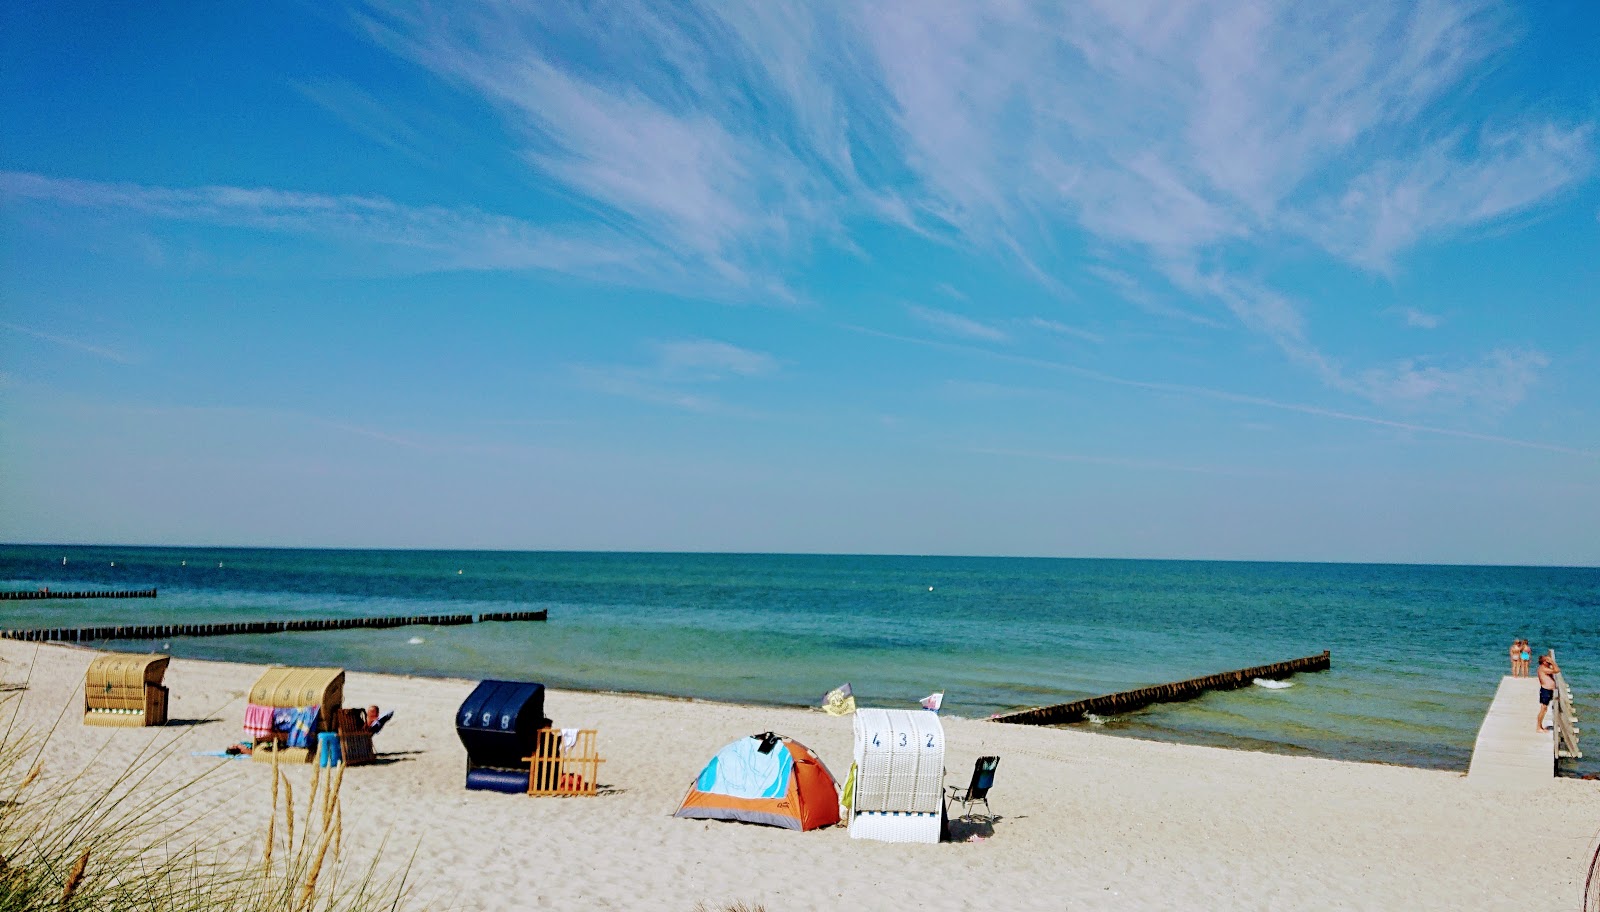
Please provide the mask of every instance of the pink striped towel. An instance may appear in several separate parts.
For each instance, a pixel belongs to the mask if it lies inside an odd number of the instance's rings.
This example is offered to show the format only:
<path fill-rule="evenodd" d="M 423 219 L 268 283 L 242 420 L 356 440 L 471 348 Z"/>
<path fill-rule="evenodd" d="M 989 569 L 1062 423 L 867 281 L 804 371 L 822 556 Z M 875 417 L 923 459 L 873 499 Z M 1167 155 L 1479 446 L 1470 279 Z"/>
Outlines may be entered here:
<path fill-rule="evenodd" d="M 251 739 L 263 739 L 273 737 L 273 708 L 250 703 L 246 708 L 243 727 L 245 735 Z"/>

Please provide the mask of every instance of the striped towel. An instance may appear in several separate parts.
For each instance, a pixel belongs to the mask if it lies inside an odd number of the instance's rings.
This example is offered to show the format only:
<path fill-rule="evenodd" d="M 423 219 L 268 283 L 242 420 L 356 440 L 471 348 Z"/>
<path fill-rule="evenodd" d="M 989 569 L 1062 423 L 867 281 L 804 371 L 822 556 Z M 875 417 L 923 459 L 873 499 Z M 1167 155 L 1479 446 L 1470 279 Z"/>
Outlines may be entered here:
<path fill-rule="evenodd" d="M 271 738 L 273 734 L 273 708 L 250 703 L 246 709 L 243 726 L 246 737 L 253 740 Z"/>

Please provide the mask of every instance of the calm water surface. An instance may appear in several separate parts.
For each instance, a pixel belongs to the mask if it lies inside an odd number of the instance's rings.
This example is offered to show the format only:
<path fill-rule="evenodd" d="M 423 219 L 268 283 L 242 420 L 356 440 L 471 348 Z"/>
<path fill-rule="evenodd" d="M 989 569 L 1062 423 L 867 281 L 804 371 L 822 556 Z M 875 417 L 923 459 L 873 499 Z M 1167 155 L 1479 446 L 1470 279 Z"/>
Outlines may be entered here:
<path fill-rule="evenodd" d="M 550 622 L 171 640 L 170 652 L 180 656 L 258 663 L 338 664 L 351 669 L 430 675 L 524 678 L 563 688 L 625 690 L 771 704 L 811 704 L 840 682 L 851 682 L 862 705 L 905 706 L 934 690 L 946 691 L 946 713 L 973 717 L 1332 650 L 1332 672 L 1297 676 L 1289 689 L 1248 688 L 1113 717 L 1093 728 L 1110 734 L 1464 770 L 1477 727 L 1506 665 L 1506 647 L 1519 634 L 1557 652 L 1581 710 L 1600 689 L 1600 569 L 922 557 L 0 546 L 0 589 L 160 588 L 158 600 L 0 602 L 0 627 L 15 627 L 433 614 L 549 608 Z M 1600 768 L 1586 760 L 1569 772 Z"/>

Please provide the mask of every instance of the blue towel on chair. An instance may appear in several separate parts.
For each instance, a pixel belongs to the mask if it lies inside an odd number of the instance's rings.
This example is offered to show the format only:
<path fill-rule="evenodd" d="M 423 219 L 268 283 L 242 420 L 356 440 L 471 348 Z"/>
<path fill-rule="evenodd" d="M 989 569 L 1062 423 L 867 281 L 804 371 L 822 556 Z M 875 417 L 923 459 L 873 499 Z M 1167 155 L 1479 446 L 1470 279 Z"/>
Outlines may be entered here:
<path fill-rule="evenodd" d="M 307 706 L 294 709 L 288 735 L 287 746 L 291 748 L 310 748 L 319 727 L 320 706 Z"/>

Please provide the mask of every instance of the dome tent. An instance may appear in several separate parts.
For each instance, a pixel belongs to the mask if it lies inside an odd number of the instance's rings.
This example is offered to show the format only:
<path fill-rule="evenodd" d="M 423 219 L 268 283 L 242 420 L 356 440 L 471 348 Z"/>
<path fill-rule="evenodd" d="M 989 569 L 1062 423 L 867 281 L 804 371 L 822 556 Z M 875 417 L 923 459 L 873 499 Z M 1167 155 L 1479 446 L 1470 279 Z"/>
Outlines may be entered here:
<path fill-rule="evenodd" d="M 719 751 L 706 765 L 688 791 L 675 817 L 732 820 L 808 831 L 837 823 L 839 819 L 839 797 L 834 779 L 818 757 L 799 742 L 768 732 L 736 740 Z"/>

